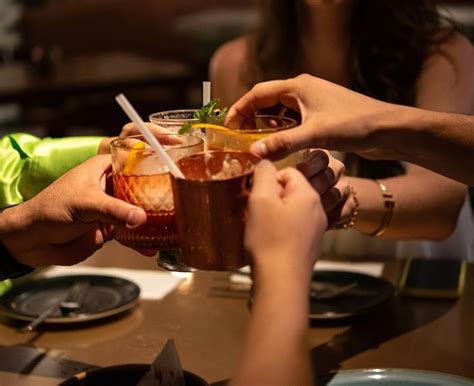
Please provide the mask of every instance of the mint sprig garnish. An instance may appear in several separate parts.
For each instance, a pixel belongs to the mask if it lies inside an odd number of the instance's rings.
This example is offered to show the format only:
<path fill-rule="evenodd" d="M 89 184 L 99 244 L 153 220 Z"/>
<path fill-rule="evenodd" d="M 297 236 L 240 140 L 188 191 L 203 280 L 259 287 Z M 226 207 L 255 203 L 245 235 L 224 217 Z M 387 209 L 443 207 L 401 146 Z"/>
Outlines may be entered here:
<path fill-rule="evenodd" d="M 221 125 L 224 123 L 225 117 L 228 110 L 227 108 L 220 109 L 216 109 L 216 107 L 219 103 L 219 99 L 217 98 L 212 100 L 207 104 L 200 109 L 194 112 L 193 117 L 195 119 L 200 123 L 209 123 Z M 192 123 L 186 121 L 179 130 L 179 134 L 185 134 L 189 132 L 192 127 Z"/>

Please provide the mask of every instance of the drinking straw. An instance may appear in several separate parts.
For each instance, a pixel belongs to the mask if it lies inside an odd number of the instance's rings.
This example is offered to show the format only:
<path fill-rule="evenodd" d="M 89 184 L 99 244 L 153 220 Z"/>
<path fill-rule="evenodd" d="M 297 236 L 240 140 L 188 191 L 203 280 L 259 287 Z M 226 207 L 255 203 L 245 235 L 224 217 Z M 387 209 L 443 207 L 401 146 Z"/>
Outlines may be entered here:
<path fill-rule="evenodd" d="M 184 178 L 183 174 L 174 162 L 169 156 L 155 137 L 150 131 L 147 127 L 144 122 L 134 108 L 123 94 L 119 94 L 115 98 L 117 102 L 122 108 L 132 122 L 134 122 L 148 143 L 155 151 L 158 155 L 163 163 L 167 166 L 170 172 L 177 178 Z"/>
<path fill-rule="evenodd" d="M 204 81 L 203 84 L 203 95 L 202 102 L 203 106 L 207 105 L 210 102 L 211 98 L 211 82 L 209 81 Z"/>

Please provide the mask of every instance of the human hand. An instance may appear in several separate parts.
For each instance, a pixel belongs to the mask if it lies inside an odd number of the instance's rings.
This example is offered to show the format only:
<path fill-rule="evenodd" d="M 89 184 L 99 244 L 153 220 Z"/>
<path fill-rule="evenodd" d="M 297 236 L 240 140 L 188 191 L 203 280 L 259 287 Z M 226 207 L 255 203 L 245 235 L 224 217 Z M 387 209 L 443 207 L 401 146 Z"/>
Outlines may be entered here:
<path fill-rule="evenodd" d="M 253 272 L 255 279 L 262 283 L 282 279 L 282 275 L 289 280 L 304 282 L 303 278 L 310 278 L 322 236 L 327 226 L 327 220 L 319 196 L 302 174 L 295 169 L 291 168 L 284 169 L 278 173 L 273 165 L 269 161 L 263 160 L 255 168 L 253 185 L 248 204 L 248 214 L 245 233 L 245 247 L 252 257 Z"/>
<path fill-rule="evenodd" d="M 134 228 L 146 222 L 146 213 L 141 209 L 104 193 L 106 172 L 110 167 L 110 156 L 103 155 L 94 157 L 72 169 L 32 199 L 20 205 L 5 210 L 0 217 L 0 240 L 20 263 L 33 267 L 52 264 L 65 265 L 75 264 L 87 258 L 112 237 L 113 226 L 119 225 Z"/>
<path fill-rule="evenodd" d="M 337 223 L 346 221 L 351 215 L 353 210 L 353 201 L 347 202 L 350 195 L 350 187 L 348 179 L 345 175 L 345 165 L 340 161 L 331 155 L 329 151 L 318 149 L 312 149 L 305 161 L 297 166 L 298 170 L 307 178 L 313 188 L 319 193 L 323 207 L 328 217 L 328 228 L 333 228 Z"/>
<path fill-rule="evenodd" d="M 137 135 L 141 135 L 141 132 L 133 122 L 129 122 L 123 126 L 119 135 L 119 138 L 124 138 L 130 136 Z M 110 153 L 110 143 L 117 137 L 105 137 L 101 142 L 98 149 L 97 154 L 106 154 Z M 147 127 L 152 133 L 156 135 L 163 134 L 170 134 L 171 132 L 165 128 L 152 123 L 144 123 Z"/>
<path fill-rule="evenodd" d="M 263 158 L 280 159 L 298 150 L 306 148 L 321 148 L 345 151 L 352 151 L 371 159 L 384 158 L 385 153 L 389 149 L 384 149 L 383 136 L 379 136 L 379 129 L 374 122 L 378 116 L 384 115 L 393 109 L 392 105 L 362 95 L 335 84 L 309 75 L 303 74 L 291 79 L 265 82 L 258 84 L 231 107 L 226 117 L 225 125 L 233 129 L 237 129 L 246 126 L 256 112 L 261 108 L 273 106 L 279 103 L 300 113 L 302 118 L 302 123 L 297 127 L 274 134 L 253 144 L 250 151 Z"/>

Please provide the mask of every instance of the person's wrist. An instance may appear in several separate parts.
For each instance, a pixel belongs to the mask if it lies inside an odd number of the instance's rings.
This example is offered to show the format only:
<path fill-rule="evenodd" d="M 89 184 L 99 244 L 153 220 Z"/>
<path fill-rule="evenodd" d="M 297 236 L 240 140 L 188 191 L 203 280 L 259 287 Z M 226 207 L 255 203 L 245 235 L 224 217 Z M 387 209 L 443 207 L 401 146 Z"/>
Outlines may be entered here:
<path fill-rule="evenodd" d="M 372 133 L 369 142 L 371 147 L 378 148 L 379 153 L 386 159 L 401 160 L 409 161 L 412 154 L 412 150 L 418 141 L 417 138 L 423 138 L 421 132 L 423 129 L 423 115 L 420 115 L 418 109 L 411 107 L 384 103 L 385 107 L 369 123 L 369 132 Z"/>
<path fill-rule="evenodd" d="M 292 251 L 267 252 L 259 255 L 253 258 L 253 269 L 254 279 L 266 287 L 270 287 L 276 290 L 281 287 L 296 286 L 306 286 L 305 282 L 309 282 L 314 264 L 314 260 L 312 255 L 308 250 L 307 252 L 301 251 L 299 253 L 297 248 L 293 248 Z"/>

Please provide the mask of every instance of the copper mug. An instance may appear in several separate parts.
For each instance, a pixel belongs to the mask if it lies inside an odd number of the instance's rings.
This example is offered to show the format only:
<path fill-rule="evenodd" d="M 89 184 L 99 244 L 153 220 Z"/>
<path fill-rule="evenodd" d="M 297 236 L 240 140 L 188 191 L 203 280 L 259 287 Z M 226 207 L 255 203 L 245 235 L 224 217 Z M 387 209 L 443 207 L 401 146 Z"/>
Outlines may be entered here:
<path fill-rule="evenodd" d="M 186 179 L 172 177 L 172 186 L 178 237 L 180 263 L 199 270 L 235 270 L 248 264 L 243 244 L 248 196 L 254 167 L 260 159 L 249 153 L 234 151 L 211 151 L 192 155 L 179 160 L 178 165 Z M 223 167 L 230 173 L 226 177 L 222 178 Z"/>

